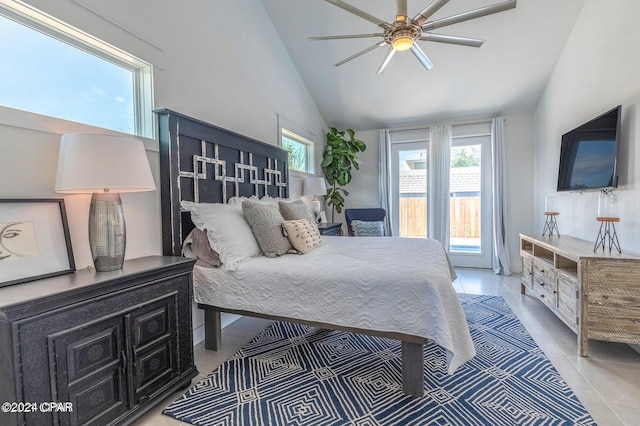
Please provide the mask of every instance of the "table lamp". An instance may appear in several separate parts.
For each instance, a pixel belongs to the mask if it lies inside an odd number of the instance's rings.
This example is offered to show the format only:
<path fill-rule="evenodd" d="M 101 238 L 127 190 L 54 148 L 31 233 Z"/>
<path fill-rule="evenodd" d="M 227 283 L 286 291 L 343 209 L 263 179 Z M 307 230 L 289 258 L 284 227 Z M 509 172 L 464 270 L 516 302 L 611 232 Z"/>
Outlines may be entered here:
<path fill-rule="evenodd" d="M 89 215 L 89 243 L 96 271 L 109 271 L 121 269 L 124 261 L 126 241 L 126 230 L 123 209 L 119 193 L 132 192 L 152 191 L 156 189 L 143 143 L 140 139 L 116 135 L 75 133 L 62 135 L 59 155 L 55 191 L 59 193 L 92 193 Z"/>
<path fill-rule="evenodd" d="M 312 205 L 316 220 L 318 218 L 320 211 L 320 202 L 317 196 L 326 194 L 326 188 L 325 179 L 322 177 L 311 177 L 309 178 L 305 178 L 303 185 L 303 195 L 313 195 Z"/>

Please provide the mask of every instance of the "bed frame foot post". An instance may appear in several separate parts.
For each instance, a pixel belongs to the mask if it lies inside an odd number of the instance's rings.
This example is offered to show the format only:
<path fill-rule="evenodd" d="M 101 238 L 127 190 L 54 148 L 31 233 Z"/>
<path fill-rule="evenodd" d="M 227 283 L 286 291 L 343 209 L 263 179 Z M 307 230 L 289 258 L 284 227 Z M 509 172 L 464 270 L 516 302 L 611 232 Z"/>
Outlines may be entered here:
<path fill-rule="evenodd" d="M 221 336 L 221 315 L 220 311 L 213 309 L 204 309 L 205 321 L 205 349 L 209 350 L 218 351 L 222 347 Z"/>
<path fill-rule="evenodd" d="M 402 341 L 402 376 L 403 392 L 407 395 L 418 397 L 424 397 L 424 368 L 423 345 L 418 343 L 411 343 Z"/>

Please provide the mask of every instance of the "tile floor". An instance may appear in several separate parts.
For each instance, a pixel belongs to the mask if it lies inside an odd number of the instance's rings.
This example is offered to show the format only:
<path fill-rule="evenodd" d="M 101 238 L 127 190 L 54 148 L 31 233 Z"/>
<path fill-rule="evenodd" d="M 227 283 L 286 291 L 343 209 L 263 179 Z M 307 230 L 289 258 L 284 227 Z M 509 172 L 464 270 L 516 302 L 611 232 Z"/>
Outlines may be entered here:
<path fill-rule="evenodd" d="M 617 425 L 640 426 L 640 354 L 625 344 L 590 341 L 588 358 L 582 358 L 576 354 L 576 335 L 557 318 L 540 302 L 530 296 L 521 296 L 519 275 L 508 277 L 494 275 L 490 270 L 457 269 L 458 278 L 454 283 L 456 290 L 462 293 L 496 295 L 503 296 L 520 320 L 600 426 L 613 426 Z M 206 351 L 201 343 L 195 347 L 195 359 L 200 375 L 194 379 L 194 384 L 212 371 L 268 325 L 269 321 L 243 317 L 223 330 L 223 350 L 219 352 Z M 180 392 L 168 398 L 136 422 L 134 426 L 175 426 L 184 424 L 160 413 L 162 409 L 181 394 Z"/>

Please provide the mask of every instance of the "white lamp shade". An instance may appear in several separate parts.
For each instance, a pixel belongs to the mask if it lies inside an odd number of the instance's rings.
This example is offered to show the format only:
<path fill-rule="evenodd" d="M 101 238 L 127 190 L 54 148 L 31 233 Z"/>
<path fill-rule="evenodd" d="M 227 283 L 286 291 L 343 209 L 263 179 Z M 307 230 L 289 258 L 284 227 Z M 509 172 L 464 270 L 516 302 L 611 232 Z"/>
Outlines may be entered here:
<path fill-rule="evenodd" d="M 305 178 L 303 185 L 303 195 L 322 195 L 326 194 L 326 188 L 325 179 L 321 177 L 314 177 L 312 178 Z"/>
<path fill-rule="evenodd" d="M 60 193 L 133 192 L 151 191 L 156 189 L 142 140 L 135 138 L 115 135 L 74 133 L 62 135 L 59 155 L 55 191 Z"/>

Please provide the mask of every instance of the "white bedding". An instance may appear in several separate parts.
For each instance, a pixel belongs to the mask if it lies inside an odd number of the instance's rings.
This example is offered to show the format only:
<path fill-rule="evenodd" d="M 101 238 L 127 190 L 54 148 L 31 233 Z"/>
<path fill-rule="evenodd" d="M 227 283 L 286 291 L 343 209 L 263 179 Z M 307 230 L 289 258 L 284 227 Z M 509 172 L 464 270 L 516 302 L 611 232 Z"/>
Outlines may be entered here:
<path fill-rule="evenodd" d="M 453 270 L 440 243 L 430 239 L 332 237 L 324 236 L 321 246 L 304 255 L 287 255 L 276 258 L 256 257 L 239 264 L 235 271 L 196 266 L 194 270 L 194 295 L 196 302 L 222 308 L 241 310 L 370 330 L 402 333 L 430 339 L 446 349 L 449 373 L 474 356 L 475 352 L 462 307 L 451 283 Z"/>

